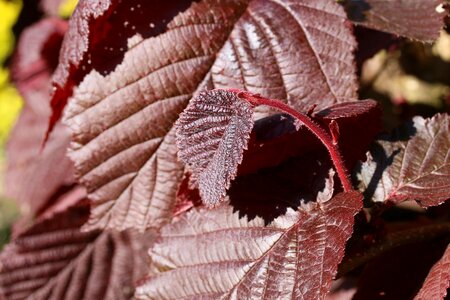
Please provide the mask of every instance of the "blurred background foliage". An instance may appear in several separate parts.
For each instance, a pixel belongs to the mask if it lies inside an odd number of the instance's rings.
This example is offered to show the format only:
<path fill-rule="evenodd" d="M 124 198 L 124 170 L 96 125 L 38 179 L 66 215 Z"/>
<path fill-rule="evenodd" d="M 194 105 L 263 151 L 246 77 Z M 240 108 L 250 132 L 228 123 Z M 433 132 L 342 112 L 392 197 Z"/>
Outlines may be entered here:
<path fill-rule="evenodd" d="M 78 0 L 67 0 L 62 2 L 58 10 L 60 16 L 64 18 L 68 18 L 70 17 L 78 2 Z"/>
<path fill-rule="evenodd" d="M 11 225 L 18 216 L 18 208 L 14 201 L 5 197 L 4 192 L 3 180 L 5 169 L 5 145 L 9 134 L 19 114 L 22 107 L 22 100 L 19 93 L 11 82 L 10 77 L 9 64 L 11 55 L 12 55 L 17 38 L 14 34 L 13 28 L 19 17 L 23 7 L 23 0 L 0 0 L 0 96 L 0 249 L 8 241 L 10 233 Z M 73 11 L 78 1 L 76 0 L 67 0 L 61 2 L 58 11 L 61 18 L 69 18 Z"/>
<path fill-rule="evenodd" d="M 5 64 L 6 60 L 12 53 L 15 43 L 15 39 L 12 28 L 16 21 L 22 8 L 22 1 L 12 1 L 0 0 L 0 28 L 0 249 L 8 241 L 10 233 L 10 225 L 16 218 L 18 213 L 18 209 L 13 201 L 7 199 L 3 195 L 3 177 L 5 166 L 5 158 L 4 147 L 7 137 L 16 118 L 21 109 L 22 103 L 19 93 L 11 83 L 9 79 L 9 71 Z"/>
<path fill-rule="evenodd" d="M 376 55 L 364 62 L 362 67 L 360 79 L 361 83 L 360 90 L 360 97 L 378 100 L 383 106 L 385 128 L 392 129 L 415 115 L 421 115 L 425 117 L 430 117 L 439 112 L 450 112 L 450 35 L 446 30 L 442 30 L 440 37 L 435 43 L 431 44 L 409 41 L 401 41 L 394 44 L 390 48 L 379 51 Z"/>
<path fill-rule="evenodd" d="M 9 72 L 5 65 L 5 61 L 10 55 L 15 44 L 15 39 L 12 28 L 18 17 L 22 7 L 22 2 L 18 0 L 12 1 L 0 0 L 0 18 L 3 22 L 0 22 L 0 144 L 3 146 L 14 121 L 21 107 L 21 100 L 17 91 L 10 82 L 9 77 Z M 3 150 L 1 150 L 1 154 L 3 157 Z"/>

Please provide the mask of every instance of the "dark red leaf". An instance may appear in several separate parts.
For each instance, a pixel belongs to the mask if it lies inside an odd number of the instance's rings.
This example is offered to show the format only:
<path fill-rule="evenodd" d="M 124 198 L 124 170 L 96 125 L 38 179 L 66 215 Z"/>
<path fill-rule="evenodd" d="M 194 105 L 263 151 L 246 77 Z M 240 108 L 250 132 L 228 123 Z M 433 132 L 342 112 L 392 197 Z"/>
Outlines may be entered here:
<path fill-rule="evenodd" d="M 364 192 L 367 199 L 376 202 L 392 201 L 396 203 L 408 200 L 418 200 L 423 207 L 439 205 L 450 198 L 450 128 L 449 115 L 441 114 L 429 119 L 424 119 L 420 117 L 415 117 L 412 122 L 396 130 L 392 134 L 377 142 L 372 148 L 365 163 L 361 164 L 357 174 L 360 190 Z"/>
<path fill-rule="evenodd" d="M 358 26 L 354 28 L 354 33 L 358 44 L 358 48 L 355 54 L 355 60 L 359 70 L 361 70 L 363 64 L 367 59 L 372 58 L 375 54 L 384 49 L 389 50 L 387 51 L 394 49 L 401 43 L 403 39 L 395 35 L 371 29 L 364 27 Z"/>
<path fill-rule="evenodd" d="M 319 299 L 325 296 L 331 285 L 331 281 L 343 256 L 346 241 L 351 236 L 354 215 L 361 209 L 362 196 L 356 192 L 339 194 L 327 202 L 311 204 L 297 211 L 289 210 L 287 214 L 276 219 L 268 226 L 264 226 L 264 220 L 257 218 L 251 221 L 239 218 L 237 214 L 232 214 L 231 209 L 223 206 L 212 210 L 193 210 L 176 222 L 163 228 L 161 236 L 150 253 L 156 274 L 149 277 L 137 290 L 136 295 L 137 299 L 197 299 L 201 297 L 215 298 L 260 299 Z"/>
<path fill-rule="evenodd" d="M 175 204 L 174 200 L 184 168 L 176 159 L 173 124 L 192 96 L 207 88 L 243 88 L 275 98 L 285 99 L 298 109 L 307 110 L 314 103 L 320 108 L 356 97 L 356 79 L 353 61 L 354 39 L 346 23 L 344 10 L 333 1 L 321 0 L 306 4 L 296 1 L 287 1 L 205 0 L 194 4 L 171 20 L 160 35 L 149 38 L 133 38 L 121 64 L 112 59 L 109 65 L 114 71 L 107 75 L 92 70 L 76 88 L 67 110 L 66 121 L 73 133 L 72 154 L 81 182 L 87 186 L 93 203 L 92 217 L 86 228 L 114 227 L 122 229 L 132 227 L 138 228 L 159 227 L 170 219 Z M 124 25 L 107 21 L 113 28 Z M 67 42 L 66 52 L 75 46 Z M 288 42 L 286 36 L 296 37 Z M 99 54 L 94 51 L 91 58 Z"/>
<path fill-rule="evenodd" d="M 64 40 L 60 58 L 60 62 L 54 74 L 52 82 L 54 87 L 51 101 L 52 113 L 47 134 L 49 134 L 56 123 L 61 117 L 64 108 L 75 87 L 83 80 L 84 76 L 93 70 L 97 71 L 105 75 L 113 70 L 122 60 L 129 45 L 128 41 L 132 36 L 146 38 L 158 35 L 165 31 L 168 23 L 181 11 L 185 9 L 193 2 L 192 0 L 162 1 L 150 0 L 146 1 L 140 0 L 129 0 L 125 1 L 113 0 L 94 1 L 90 0 L 80 0 L 77 7 L 72 16 L 69 25 L 69 30 Z"/>
<path fill-rule="evenodd" d="M 64 126 L 58 124 L 46 147 L 42 150 L 41 148 L 50 113 L 48 92 L 50 88 L 49 79 L 56 63 L 57 52 L 61 43 L 66 26 L 66 22 L 56 19 L 46 19 L 25 30 L 19 41 L 12 68 L 13 80 L 25 102 L 24 108 L 11 134 L 6 148 L 7 158 L 7 168 L 5 176 L 5 191 L 8 196 L 19 201 L 23 213 L 32 215 L 44 208 L 50 197 L 65 187 L 71 187 L 74 181 L 73 174 L 73 165 L 66 156 L 66 150 L 70 141 L 70 134 Z"/>
<path fill-rule="evenodd" d="M 448 243 L 442 240 L 423 243 L 412 244 L 395 248 L 380 256 L 368 263 L 365 267 L 359 280 L 357 292 L 352 299 L 356 300 L 377 299 L 395 300 L 402 299 L 411 299 L 416 295 L 433 264 L 441 258 Z M 433 298 L 430 293 L 425 299 L 443 299 L 441 298 Z"/>
<path fill-rule="evenodd" d="M 281 114 L 256 121 L 248 149 L 244 154 L 244 158 L 239 170 L 237 178 L 232 182 L 229 193 L 230 203 L 241 215 L 245 215 L 250 219 L 258 216 L 269 222 L 286 211 L 290 207 L 295 209 L 303 202 L 315 201 L 319 194 L 334 194 L 333 175 L 329 172 L 333 167 L 329 155 L 325 148 L 312 133 L 303 126 L 297 131 L 293 120 L 289 117 Z M 366 100 L 335 105 L 316 114 L 313 118 L 325 127 L 332 121 L 336 122 L 340 129 L 339 141 L 342 146 L 345 161 L 350 169 L 354 166 L 358 157 L 362 158 L 380 129 L 380 111 L 375 101 Z"/>
<path fill-rule="evenodd" d="M 113 232 L 80 232 L 80 227 L 87 219 L 89 215 L 89 207 L 83 203 L 39 222 L 15 239 L 11 244 L 7 245 L 0 256 L 0 296 L 10 299 L 108 299 L 130 299 L 133 294 L 134 282 L 147 271 L 147 264 L 143 260 L 147 248 L 152 240 L 151 234 L 142 236 L 126 232 L 121 233 Z"/>
<path fill-rule="evenodd" d="M 425 280 L 419 292 L 414 299 L 416 300 L 437 299 L 445 299 L 448 289 L 450 286 L 450 245 L 449 245 L 440 260 L 432 267 Z"/>
<path fill-rule="evenodd" d="M 198 189 L 190 187 L 190 175 L 186 173 L 183 179 L 177 192 L 175 208 L 174 207 L 173 215 L 176 216 L 181 214 L 187 211 L 196 206 L 202 205 L 202 203 Z"/>
<path fill-rule="evenodd" d="M 223 90 L 213 90 L 203 92 L 193 98 L 176 123 L 177 136 L 178 156 L 188 167 L 192 174 L 191 180 L 195 187 L 199 188 L 200 195 L 204 204 L 211 207 L 216 206 L 225 197 L 231 181 L 235 178 L 238 166 L 242 162 L 243 152 L 247 147 L 248 140 L 253 126 L 252 105 L 232 92 Z"/>
<path fill-rule="evenodd" d="M 267 224 L 277 217 L 284 214 L 288 208 L 297 209 L 303 203 L 314 201 L 321 195 L 327 195 L 331 197 L 334 191 L 334 172 L 329 173 L 332 165 L 326 150 L 318 150 L 314 153 L 310 152 L 301 156 L 286 160 L 275 167 L 262 168 L 255 173 L 238 176 L 231 186 L 229 192 L 230 203 L 233 207 L 235 211 L 239 211 L 239 216 L 246 216 L 250 220 L 257 216 L 263 218 Z"/>
<path fill-rule="evenodd" d="M 445 10 L 442 8 L 443 0 L 411 0 L 407 1 L 391 0 L 385 0 L 381 1 L 377 0 L 344 0 L 343 2 L 348 14 L 349 18 L 357 24 L 374 29 L 425 42 L 431 42 L 437 39 L 440 31 L 444 25 Z"/>
<path fill-rule="evenodd" d="M 361 100 L 363 101 L 350 102 L 338 104 L 332 106 L 317 113 L 315 118 L 320 120 L 324 125 L 330 126 L 331 122 L 335 121 L 339 128 L 339 137 L 338 141 L 346 164 L 349 170 L 353 170 L 357 160 L 361 160 L 365 158 L 365 153 L 375 138 L 379 133 L 381 129 L 381 109 L 377 102 L 370 100 Z"/>
<path fill-rule="evenodd" d="M 253 173 L 262 168 L 275 166 L 287 159 L 300 156 L 311 151 L 325 149 L 318 139 L 302 126 L 297 130 L 293 120 L 290 116 L 282 115 L 275 115 L 270 117 L 256 121 L 252 137 L 249 142 L 249 148 L 244 154 L 243 164 L 239 168 L 239 174 L 246 174 Z M 339 143 L 348 169 L 353 169 L 358 159 L 364 158 L 367 149 L 381 129 L 381 111 L 377 103 L 372 100 L 363 100 L 334 105 L 324 109 L 313 115 L 314 120 L 327 128 L 332 121 L 336 122 L 340 129 Z"/>

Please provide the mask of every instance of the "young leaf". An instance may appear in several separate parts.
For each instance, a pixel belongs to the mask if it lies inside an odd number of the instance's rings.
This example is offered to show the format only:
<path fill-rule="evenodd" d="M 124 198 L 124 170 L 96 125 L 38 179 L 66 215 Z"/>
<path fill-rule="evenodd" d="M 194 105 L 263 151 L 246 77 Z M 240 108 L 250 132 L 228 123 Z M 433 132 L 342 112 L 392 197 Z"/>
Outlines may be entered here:
<path fill-rule="evenodd" d="M 12 77 L 25 103 L 23 110 L 10 136 L 6 149 L 8 159 L 5 175 L 5 191 L 8 196 L 18 201 L 24 213 L 33 215 L 44 207 L 51 197 L 61 188 L 70 186 L 74 183 L 73 164 L 66 156 L 66 150 L 70 141 L 70 134 L 65 127 L 58 123 L 45 148 L 41 149 L 42 143 L 50 114 L 49 97 L 48 92 L 50 88 L 49 80 L 57 61 L 57 53 L 67 26 L 65 22 L 54 18 L 49 18 L 41 21 L 26 29 L 21 36 L 12 66 Z"/>
<path fill-rule="evenodd" d="M 439 37 L 439 33 L 444 25 L 444 10 L 440 11 L 439 7 L 443 5 L 443 0 L 411 0 L 407 1 L 389 0 L 380 1 L 378 0 L 344 0 L 343 3 L 346 8 L 349 18 L 357 24 L 378 30 L 426 42 L 433 42 Z"/>
<path fill-rule="evenodd" d="M 416 300 L 437 299 L 445 299 L 448 289 L 450 286 L 450 244 L 446 250 L 442 257 L 432 268 L 426 278 L 420 290 L 414 299 Z"/>
<path fill-rule="evenodd" d="M 199 189 L 203 203 L 207 206 L 215 206 L 224 198 L 232 180 L 236 175 L 238 166 L 242 160 L 244 149 L 247 149 L 247 144 L 253 125 L 252 116 L 253 112 L 252 105 L 246 101 L 241 99 L 233 92 L 222 90 L 203 91 L 191 101 L 176 123 L 177 133 L 177 145 L 179 150 L 178 155 L 188 166 L 193 174 L 192 181 Z"/>
<path fill-rule="evenodd" d="M 344 253 L 345 242 L 351 235 L 354 215 L 360 210 L 362 197 L 358 192 L 340 193 L 326 203 L 315 203 L 298 211 L 289 210 L 287 214 L 274 220 L 270 225 L 264 227 L 264 221 L 259 218 L 249 221 L 239 218 L 237 214 L 232 214 L 231 209 L 223 206 L 212 210 L 193 210 L 176 222 L 163 228 L 161 237 L 150 253 L 157 274 L 150 276 L 136 291 L 136 298 L 141 299 L 194 299 L 202 297 L 214 298 L 259 299 L 322 299 L 330 288 L 331 282 Z"/>
<path fill-rule="evenodd" d="M 5 248 L 0 256 L 0 296 L 9 299 L 116 299 L 130 299 L 133 293 L 134 282 L 145 272 L 147 264 L 140 259 L 145 255 L 146 248 L 149 244 L 151 237 L 138 236 L 128 232 L 80 232 L 80 227 L 87 219 L 89 215 L 89 207 L 83 203 L 55 215 L 51 218 L 39 222 L 17 238 Z"/>
<path fill-rule="evenodd" d="M 395 131 L 384 140 L 379 140 L 372 148 L 366 161 L 360 165 L 357 175 L 360 190 L 364 192 L 366 197 L 375 202 L 392 201 L 396 203 L 407 200 L 418 200 L 423 207 L 438 205 L 450 198 L 450 144 L 450 123 L 448 114 L 439 114 L 430 119 L 424 119 L 420 117 L 416 117 L 406 126 Z"/>
<path fill-rule="evenodd" d="M 86 228 L 114 227 L 121 229 L 132 227 L 142 229 L 160 226 L 169 220 L 173 211 L 175 195 L 182 177 L 183 167 L 177 160 L 172 126 L 193 95 L 206 88 L 242 88 L 276 98 L 285 99 L 298 109 L 308 109 L 314 102 L 321 108 L 348 98 L 356 98 L 356 79 L 353 61 L 354 39 L 346 23 L 344 10 L 333 1 L 323 0 L 305 3 L 287 0 L 267 1 L 225 0 L 204 0 L 195 3 L 168 23 L 166 31 L 156 36 L 142 40 L 137 37 L 131 41 L 130 48 L 125 54 L 122 63 L 111 65 L 112 72 L 108 74 L 91 71 L 76 88 L 67 108 L 66 122 L 72 129 L 73 139 L 71 156 L 75 163 L 79 178 L 88 188 L 93 203 L 92 216 Z M 124 24 L 111 23 L 112 27 Z"/>

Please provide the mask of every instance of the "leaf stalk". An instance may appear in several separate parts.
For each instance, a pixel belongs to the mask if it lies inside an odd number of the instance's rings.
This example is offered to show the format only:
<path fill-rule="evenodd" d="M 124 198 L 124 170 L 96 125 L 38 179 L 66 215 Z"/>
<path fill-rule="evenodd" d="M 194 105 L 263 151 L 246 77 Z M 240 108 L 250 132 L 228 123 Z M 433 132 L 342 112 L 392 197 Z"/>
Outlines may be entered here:
<path fill-rule="evenodd" d="M 292 108 L 280 100 L 267 98 L 263 97 L 258 94 L 254 94 L 246 91 L 236 90 L 229 90 L 237 93 L 238 97 L 243 99 L 256 106 L 261 105 L 269 106 L 292 116 L 302 123 L 318 138 L 327 149 L 335 167 L 343 188 L 345 192 L 349 192 L 353 190 L 352 184 L 349 178 L 349 173 L 346 167 L 338 144 L 333 142 L 331 135 L 327 132 L 324 129 L 308 116 Z"/>

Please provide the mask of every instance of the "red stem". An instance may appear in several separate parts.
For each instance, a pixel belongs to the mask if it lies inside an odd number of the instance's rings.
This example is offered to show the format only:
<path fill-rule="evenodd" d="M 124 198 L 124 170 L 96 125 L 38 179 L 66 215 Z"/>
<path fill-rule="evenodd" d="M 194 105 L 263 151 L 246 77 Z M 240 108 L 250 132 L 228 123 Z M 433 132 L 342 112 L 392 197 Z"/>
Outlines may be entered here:
<path fill-rule="evenodd" d="M 316 135 L 327 149 L 331 157 L 339 177 L 344 190 L 346 192 L 352 191 L 353 187 L 349 178 L 348 172 L 346 168 L 340 151 L 338 145 L 334 143 L 329 133 L 327 132 L 310 118 L 306 115 L 295 110 L 280 100 L 265 98 L 259 95 L 248 92 L 233 90 L 231 90 L 238 93 L 238 96 L 246 100 L 254 105 L 266 105 L 275 108 L 292 116 L 302 123 L 315 135 Z"/>

